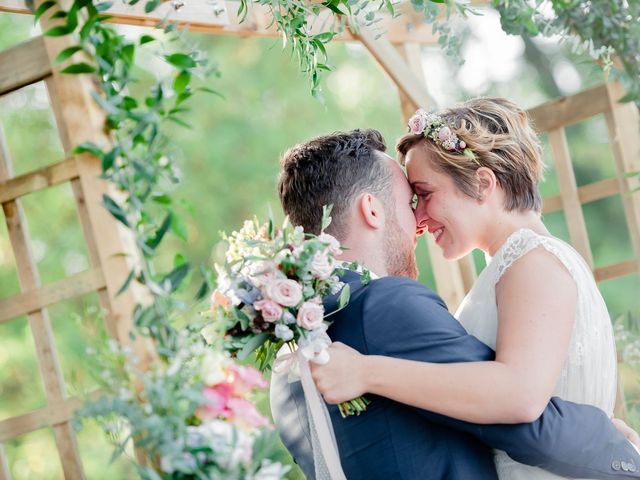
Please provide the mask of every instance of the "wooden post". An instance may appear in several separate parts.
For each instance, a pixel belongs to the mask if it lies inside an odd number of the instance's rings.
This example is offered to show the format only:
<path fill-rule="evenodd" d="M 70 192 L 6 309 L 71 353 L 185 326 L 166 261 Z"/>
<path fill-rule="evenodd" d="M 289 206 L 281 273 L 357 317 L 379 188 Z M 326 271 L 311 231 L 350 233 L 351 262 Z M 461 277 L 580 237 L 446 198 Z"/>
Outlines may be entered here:
<path fill-rule="evenodd" d="M 594 264 L 581 203 L 579 198 L 577 185 L 570 156 L 564 128 L 556 128 L 549 131 L 549 138 L 557 173 L 566 220 L 567 225 L 572 243 L 574 247 L 583 257 L 593 272 Z"/>
<path fill-rule="evenodd" d="M 102 268 L 107 288 L 98 291 L 101 306 L 108 311 L 107 332 L 124 346 L 131 343 L 129 336 L 132 326 L 132 312 L 136 303 L 147 304 L 150 298 L 146 290 L 134 282 L 121 295 L 116 295 L 134 265 L 138 262 L 132 234 L 116 221 L 102 205 L 102 197 L 105 193 L 117 198 L 118 194 L 108 182 L 99 178 L 102 172 L 100 161 L 88 153 L 74 156 L 78 178 L 71 181 L 91 263 Z M 101 146 L 109 146 L 110 140 L 104 133 L 104 115 L 89 94 L 95 90 L 90 76 L 60 74 L 58 69 L 54 69 L 51 76 L 46 79 L 47 87 L 63 148 L 68 155 L 73 147 L 84 142 L 91 141 Z M 44 45 L 51 65 L 59 52 L 73 44 L 73 39 L 68 36 L 58 37 L 44 37 Z M 138 339 L 133 347 L 143 367 L 150 364 L 154 357 L 154 349 L 149 341 Z M 43 31 L 55 25 L 56 21 L 51 19 L 48 11 L 40 20 Z M 65 0 L 60 6 L 67 7 L 71 2 Z M 35 8 L 43 1 L 38 0 Z"/>
<path fill-rule="evenodd" d="M 36 350 L 39 367 L 48 403 L 61 402 L 67 398 L 63 375 L 58 358 L 47 309 L 43 308 L 28 313 L 28 319 Z M 20 201 L 16 199 L 2 204 L 10 240 L 14 254 L 20 287 L 23 292 L 36 290 L 40 288 L 40 280 L 38 271 L 31 252 L 27 223 Z M 68 421 L 53 426 L 56 444 L 65 476 L 69 479 L 80 479 L 84 478 L 81 461 L 72 426 Z M 7 180 L 13 176 L 11 161 L 5 145 L 4 135 L 0 129 L 0 181 Z"/>
<path fill-rule="evenodd" d="M 620 83 L 608 83 L 607 88 L 607 93 L 610 109 L 605 114 L 610 142 L 612 146 L 620 193 L 631 240 L 632 247 L 635 255 L 637 270 L 640 271 L 640 191 L 632 193 L 634 189 L 640 188 L 640 182 L 637 176 L 630 178 L 626 175 L 635 172 L 640 172 L 640 115 L 637 108 L 633 102 L 619 104 L 618 99 L 622 97 L 623 91 Z"/>

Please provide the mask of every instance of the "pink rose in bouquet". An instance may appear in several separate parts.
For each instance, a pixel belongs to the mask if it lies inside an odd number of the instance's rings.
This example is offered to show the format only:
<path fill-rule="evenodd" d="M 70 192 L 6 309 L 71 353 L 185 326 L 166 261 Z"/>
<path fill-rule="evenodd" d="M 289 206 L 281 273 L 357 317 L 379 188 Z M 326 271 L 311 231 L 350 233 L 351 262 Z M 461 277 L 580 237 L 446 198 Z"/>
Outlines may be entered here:
<path fill-rule="evenodd" d="M 313 330 L 322 325 L 324 317 L 324 309 L 322 305 L 314 301 L 307 301 L 302 306 L 298 312 L 297 319 L 297 324 L 301 327 L 307 330 Z"/>
<path fill-rule="evenodd" d="M 267 297 L 281 305 L 289 307 L 293 307 L 300 303 L 302 299 L 302 290 L 300 286 L 296 281 L 289 279 L 276 279 L 265 286 L 265 293 Z"/>

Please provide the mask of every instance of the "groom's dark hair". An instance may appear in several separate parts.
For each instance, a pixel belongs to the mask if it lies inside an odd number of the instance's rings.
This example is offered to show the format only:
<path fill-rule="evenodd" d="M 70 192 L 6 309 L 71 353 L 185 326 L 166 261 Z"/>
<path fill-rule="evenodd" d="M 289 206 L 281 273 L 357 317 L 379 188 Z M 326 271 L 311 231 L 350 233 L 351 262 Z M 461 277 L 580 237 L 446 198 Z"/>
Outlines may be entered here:
<path fill-rule="evenodd" d="M 327 231 L 340 240 L 344 240 L 348 234 L 348 222 L 347 213 L 356 196 L 366 191 L 378 196 L 387 208 L 392 207 L 392 170 L 382 162 L 386 158 L 379 154 L 386 151 L 386 145 L 382 136 L 377 130 L 367 129 L 348 132 L 337 132 L 316 138 L 295 146 L 287 151 L 282 158 L 278 189 L 281 203 L 292 224 L 302 226 L 306 232 L 318 234 L 321 228 L 322 206 L 333 204 L 332 221 Z"/>

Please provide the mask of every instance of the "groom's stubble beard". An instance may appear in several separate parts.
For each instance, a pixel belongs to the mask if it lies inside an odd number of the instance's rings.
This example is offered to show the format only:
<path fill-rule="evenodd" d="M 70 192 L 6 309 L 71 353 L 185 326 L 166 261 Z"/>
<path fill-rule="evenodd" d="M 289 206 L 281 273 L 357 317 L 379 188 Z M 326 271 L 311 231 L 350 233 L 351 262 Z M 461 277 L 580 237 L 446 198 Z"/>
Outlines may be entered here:
<path fill-rule="evenodd" d="M 387 274 L 391 276 L 404 276 L 415 280 L 418 276 L 418 270 L 414 246 L 406 236 L 402 234 L 401 228 L 394 215 L 387 215 L 387 220 L 385 223 L 385 230 L 384 255 Z"/>

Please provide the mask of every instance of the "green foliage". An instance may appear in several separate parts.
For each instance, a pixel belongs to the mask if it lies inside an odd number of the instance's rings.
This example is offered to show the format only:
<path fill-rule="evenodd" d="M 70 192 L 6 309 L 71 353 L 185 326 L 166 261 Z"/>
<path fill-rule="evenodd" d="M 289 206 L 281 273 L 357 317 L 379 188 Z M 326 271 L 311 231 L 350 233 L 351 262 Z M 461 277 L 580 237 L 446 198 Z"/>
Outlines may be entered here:
<path fill-rule="evenodd" d="M 53 14 L 65 19 L 64 23 L 46 31 L 44 35 L 59 36 L 77 33 L 80 43 L 66 48 L 56 58 L 57 63 L 64 62 L 81 53 L 87 61 L 77 61 L 61 69 L 62 73 L 74 74 L 95 73 L 99 81 L 99 92 L 92 95 L 106 114 L 106 128 L 112 142 L 108 147 L 87 143 L 76 147 L 74 153 L 89 153 L 101 159 L 103 178 L 113 183 L 122 196 L 117 199 L 104 195 L 103 206 L 121 223 L 132 230 L 142 260 L 138 267 L 131 271 L 121 290 L 126 289 L 134 280 L 146 285 L 155 299 L 151 306 L 136 309 L 134 316 L 141 333 L 151 335 L 165 354 L 171 351 L 171 340 L 175 333 L 169 320 L 180 305 L 172 296 L 186 278 L 191 266 L 186 261 L 167 273 L 157 272 L 154 263 L 156 252 L 169 230 L 182 240 L 187 240 L 187 231 L 184 222 L 170 200 L 168 189 L 180 180 L 166 126 L 168 122 L 188 126 L 183 118 L 190 110 L 184 105 L 194 92 L 196 79 L 205 79 L 216 70 L 207 67 L 207 60 L 195 50 L 187 52 L 166 52 L 161 55 L 174 72 L 168 78 L 159 80 L 144 94 L 137 97 L 131 94 L 130 88 L 137 80 L 133 74 L 136 50 L 147 44 L 159 47 L 153 36 L 145 35 L 136 43 L 127 40 L 111 26 L 103 23 L 109 18 L 100 14 L 105 4 L 95 4 L 87 0 L 75 0 L 69 10 L 59 10 Z M 170 24 L 163 29 L 178 45 L 183 46 L 180 36 Z M 47 9 L 53 6 L 44 4 L 37 13 L 42 16 Z M 147 12 L 158 6 L 148 1 Z"/>
<path fill-rule="evenodd" d="M 535 36 L 539 34 L 546 36 L 560 35 L 564 41 L 570 42 L 576 51 L 587 52 L 595 59 L 601 62 L 605 71 L 612 69 L 613 75 L 621 80 L 628 93 L 622 101 L 635 101 L 640 107 L 640 2 L 635 1 L 619 0 L 587 2 L 579 0 L 538 0 L 531 2 L 524 0 L 492 0 L 493 6 L 500 12 L 502 28 L 505 32 L 518 35 Z M 552 6 L 552 15 L 544 14 L 541 8 L 543 4 Z M 621 68 L 613 67 L 611 58 L 613 54 L 620 60 Z"/>

